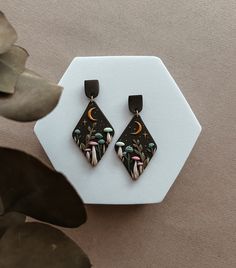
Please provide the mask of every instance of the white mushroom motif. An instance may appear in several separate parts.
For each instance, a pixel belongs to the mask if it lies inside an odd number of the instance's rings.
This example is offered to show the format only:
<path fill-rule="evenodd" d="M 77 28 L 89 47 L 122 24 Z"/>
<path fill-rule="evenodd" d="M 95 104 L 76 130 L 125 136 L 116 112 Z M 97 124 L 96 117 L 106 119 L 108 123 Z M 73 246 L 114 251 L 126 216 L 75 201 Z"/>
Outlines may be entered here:
<path fill-rule="evenodd" d="M 90 145 L 92 146 L 92 155 L 91 162 L 92 166 L 96 166 L 98 162 L 97 157 L 96 150 L 95 146 L 99 144 L 98 143 L 94 141 L 90 141 L 89 144 Z"/>
<path fill-rule="evenodd" d="M 139 175 L 139 173 L 137 165 L 138 161 L 140 161 L 140 158 L 138 156 L 134 156 L 131 158 L 135 161 L 133 169 L 133 177 L 135 180 L 138 179 Z"/>
<path fill-rule="evenodd" d="M 116 144 L 117 147 L 118 145 L 118 149 L 117 153 L 120 159 L 124 158 L 123 157 L 123 154 L 122 147 L 126 145 L 121 141 L 118 141 Z"/>
<path fill-rule="evenodd" d="M 139 173 L 142 174 L 143 170 L 143 162 L 138 162 L 137 164 L 139 168 Z"/>
<path fill-rule="evenodd" d="M 106 129 L 105 127 L 103 131 L 106 133 L 107 133 L 106 140 L 107 144 L 109 144 L 111 142 L 112 138 L 110 133 L 113 132 L 113 129 L 109 127 L 106 127 Z"/>
<path fill-rule="evenodd" d="M 74 137 L 73 137 L 76 143 L 79 144 L 79 136 L 81 132 L 79 129 L 75 129 L 74 132 Z"/>
<path fill-rule="evenodd" d="M 86 152 L 86 157 L 89 162 L 90 160 L 90 155 L 91 149 L 90 148 L 87 148 L 83 150 Z"/>

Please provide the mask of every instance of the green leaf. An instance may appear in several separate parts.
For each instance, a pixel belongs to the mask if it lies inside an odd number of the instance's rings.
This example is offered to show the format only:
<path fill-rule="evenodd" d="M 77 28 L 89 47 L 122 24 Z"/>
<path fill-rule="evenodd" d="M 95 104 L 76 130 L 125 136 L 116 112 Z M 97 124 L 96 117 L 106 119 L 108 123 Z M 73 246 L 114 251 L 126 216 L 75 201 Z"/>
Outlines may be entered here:
<path fill-rule="evenodd" d="M 80 149 L 84 150 L 86 147 L 84 143 L 81 143 L 80 145 Z"/>
<path fill-rule="evenodd" d="M 50 83 L 45 80 L 40 76 L 31 71 L 26 69 L 19 77 L 15 89 L 15 93 L 12 95 L 0 95 L 0 115 L 4 116 L 4 117 L 18 121 L 33 121 L 38 119 L 44 116 L 54 109 L 58 102 L 62 91 L 61 87 L 55 84 Z"/>
<path fill-rule="evenodd" d="M 88 133 L 86 136 L 86 142 L 88 143 L 90 140 L 90 135 Z"/>
<path fill-rule="evenodd" d="M 141 156 L 142 161 L 146 160 L 144 159 L 146 158 L 144 153 L 142 151 Z"/>
<path fill-rule="evenodd" d="M 88 268 L 92 266 L 88 258 L 79 246 L 61 231 L 49 225 L 33 222 L 35 223 L 25 223 L 8 229 L 5 233 L 0 241 L 0 267 L 3 268 L 17 267 L 32 268 Z"/>
<path fill-rule="evenodd" d="M 5 52 L 16 42 L 17 38 L 17 34 L 15 30 L 9 22 L 5 16 L 4 13 L 0 11 L 0 54 L 4 53 Z"/>
<path fill-rule="evenodd" d="M 0 147 L 0 161 L 1 165 L 0 182 L 0 216 L 12 211 L 21 213 L 42 221 L 61 226 L 68 227 L 76 227 L 82 224 L 86 221 L 86 212 L 83 203 L 81 199 L 75 190 L 63 175 L 49 168 L 37 159 L 30 155 L 20 151 L 12 149 Z"/>
<path fill-rule="evenodd" d="M 133 147 L 137 148 L 138 150 L 139 148 L 139 146 L 137 144 L 133 144 Z"/>
<path fill-rule="evenodd" d="M 143 168 L 145 169 L 148 163 L 147 164 L 147 160 L 146 158 L 143 162 Z"/>

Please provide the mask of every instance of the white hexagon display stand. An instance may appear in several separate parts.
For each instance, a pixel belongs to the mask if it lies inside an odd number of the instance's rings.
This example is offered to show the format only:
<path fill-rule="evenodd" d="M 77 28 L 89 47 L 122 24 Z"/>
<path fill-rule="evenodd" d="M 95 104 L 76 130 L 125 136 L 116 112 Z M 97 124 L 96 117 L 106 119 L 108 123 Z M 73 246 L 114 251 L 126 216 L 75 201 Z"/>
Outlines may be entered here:
<path fill-rule="evenodd" d="M 74 59 L 59 82 L 64 88 L 62 96 L 58 105 L 50 114 L 36 123 L 35 132 L 39 140 L 56 170 L 65 174 L 82 198 L 86 204 L 134 204 L 157 203 L 162 201 L 179 173 L 190 153 L 201 131 L 201 127 L 190 107 L 183 95 L 161 60 L 157 57 L 147 56 L 111 56 L 107 57 L 78 57 Z M 88 100 L 84 93 L 83 80 L 98 79 L 100 84 L 100 94 L 95 100 L 115 129 L 115 135 L 112 142 L 103 158 L 96 167 L 93 169 L 74 142 L 71 135 L 74 128 L 88 104 Z M 127 171 L 115 153 L 114 144 L 130 120 L 132 116 L 128 109 L 128 95 L 142 94 L 144 102 L 143 109 L 141 113 L 144 122 L 158 145 L 158 149 L 147 168 L 138 181 L 132 181 Z"/>

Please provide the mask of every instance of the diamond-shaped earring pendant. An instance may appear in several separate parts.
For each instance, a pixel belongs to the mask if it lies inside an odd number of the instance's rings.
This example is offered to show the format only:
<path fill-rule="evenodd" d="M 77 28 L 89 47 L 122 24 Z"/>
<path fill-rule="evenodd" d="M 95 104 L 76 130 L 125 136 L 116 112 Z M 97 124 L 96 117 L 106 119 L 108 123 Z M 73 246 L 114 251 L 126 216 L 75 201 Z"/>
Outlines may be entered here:
<path fill-rule="evenodd" d="M 99 92 L 99 84 L 98 80 L 87 80 L 84 82 L 85 94 L 90 100 L 85 111 L 82 116 L 72 133 L 72 136 L 75 142 L 82 151 L 84 155 L 92 166 L 96 166 L 101 159 L 105 153 L 114 135 L 114 130 L 110 123 L 94 100 L 97 96 Z"/>
<path fill-rule="evenodd" d="M 157 146 L 154 140 L 145 125 L 139 113 L 142 109 L 143 103 L 142 99 L 142 95 L 133 95 L 129 97 L 129 109 L 134 115 L 115 145 L 115 149 L 119 158 L 123 163 L 130 175 L 133 180 L 137 180 L 144 170 L 148 165 L 155 152 L 156 152 Z"/>

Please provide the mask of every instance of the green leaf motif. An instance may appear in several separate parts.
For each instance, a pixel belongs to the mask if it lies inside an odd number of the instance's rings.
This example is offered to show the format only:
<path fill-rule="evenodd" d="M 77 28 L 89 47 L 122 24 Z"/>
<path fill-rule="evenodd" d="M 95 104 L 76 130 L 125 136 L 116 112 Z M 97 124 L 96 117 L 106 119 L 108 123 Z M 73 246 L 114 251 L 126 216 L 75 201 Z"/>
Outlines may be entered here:
<path fill-rule="evenodd" d="M 133 144 L 133 147 L 137 148 L 138 150 L 139 148 L 139 146 L 137 144 Z"/>
<path fill-rule="evenodd" d="M 81 143 L 80 145 L 80 149 L 84 150 L 86 147 L 84 143 Z"/>
<path fill-rule="evenodd" d="M 144 153 L 142 151 L 141 156 L 142 161 L 146 160 L 144 159 L 146 158 Z"/>

